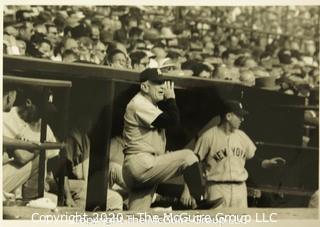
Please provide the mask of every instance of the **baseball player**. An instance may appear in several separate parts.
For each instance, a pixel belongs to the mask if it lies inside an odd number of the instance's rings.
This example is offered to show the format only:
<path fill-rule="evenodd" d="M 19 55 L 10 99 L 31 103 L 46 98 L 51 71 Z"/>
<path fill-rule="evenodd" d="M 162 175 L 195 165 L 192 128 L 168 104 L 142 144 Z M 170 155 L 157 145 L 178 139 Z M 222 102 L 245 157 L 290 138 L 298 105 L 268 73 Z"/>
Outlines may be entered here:
<path fill-rule="evenodd" d="M 160 70 L 155 68 L 149 68 L 140 73 L 140 91 L 131 100 L 127 105 L 124 117 L 124 124 L 123 137 L 125 144 L 124 152 L 125 156 L 123 166 L 123 177 L 125 182 L 129 189 L 129 210 L 148 210 L 151 204 L 153 195 L 158 184 L 176 176 L 183 174 L 186 183 L 180 201 L 186 205 L 193 205 L 193 208 L 206 209 L 216 207 L 222 203 L 222 198 L 218 198 L 212 201 L 203 200 L 204 190 L 204 186 L 197 156 L 190 150 L 180 150 L 172 152 L 166 152 L 166 142 L 165 129 L 178 123 L 179 121 L 179 114 L 175 99 L 174 85 L 173 82 L 165 81 L 161 74 Z M 160 104 L 163 107 L 159 108 Z"/>
<path fill-rule="evenodd" d="M 239 129 L 241 123 L 247 113 L 243 108 L 241 102 L 231 100 L 226 102 L 226 109 L 221 115 L 221 120 L 219 125 L 211 128 L 202 134 L 202 135 L 198 140 L 195 147 L 195 152 L 204 164 L 206 172 L 207 183 L 206 186 L 207 197 L 210 199 L 214 199 L 220 197 L 224 198 L 223 207 L 247 208 L 247 190 L 245 182 L 248 177 L 248 173 L 245 168 L 245 164 L 246 160 L 250 159 L 255 155 L 256 147 L 252 141 L 243 131 Z M 263 160 L 261 164 L 263 168 L 267 168 L 285 163 L 285 160 L 280 157 L 276 157 L 269 160 Z"/>

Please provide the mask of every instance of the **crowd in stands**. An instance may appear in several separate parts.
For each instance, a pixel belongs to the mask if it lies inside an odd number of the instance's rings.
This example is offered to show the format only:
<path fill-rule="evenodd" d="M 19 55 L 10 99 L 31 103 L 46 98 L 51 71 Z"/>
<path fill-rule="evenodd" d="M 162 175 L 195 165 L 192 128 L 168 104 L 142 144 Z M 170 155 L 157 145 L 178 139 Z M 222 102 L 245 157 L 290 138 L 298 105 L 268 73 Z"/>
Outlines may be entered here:
<path fill-rule="evenodd" d="M 60 62 L 79 62 L 106 65 L 121 69 L 130 69 L 141 71 L 148 67 L 159 67 L 163 72 L 177 76 L 189 76 L 227 80 L 241 83 L 247 86 L 256 86 L 267 89 L 278 90 L 286 93 L 308 97 L 311 90 L 318 87 L 319 67 L 319 42 L 316 38 L 316 22 L 318 17 L 316 7 L 157 7 L 129 7 L 115 6 L 111 7 L 55 6 L 6 6 L 4 12 L 4 54 L 11 55 L 20 55 L 48 59 Z M 307 35 L 299 37 L 286 35 L 291 34 L 294 27 L 296 35 Z M 269 35 L 259 31 L 269 31 Z M 286 11 L 286 19 L 281 20 L 284 16 Z M 251 30 L 243 30 L 251 27 Z"/>

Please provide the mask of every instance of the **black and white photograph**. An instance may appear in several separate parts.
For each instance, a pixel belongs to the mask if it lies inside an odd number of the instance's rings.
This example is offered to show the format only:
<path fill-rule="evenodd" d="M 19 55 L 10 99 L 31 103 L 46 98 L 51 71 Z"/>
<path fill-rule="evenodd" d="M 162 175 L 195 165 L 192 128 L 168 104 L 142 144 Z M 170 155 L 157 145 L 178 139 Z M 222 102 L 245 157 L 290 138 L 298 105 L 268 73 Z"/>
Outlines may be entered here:
<path fill-rule="evenodd" d="M 320 2 L 281 5 L 270 2 L 263 5 L 228 2 L 182 2 L 166 4 L 154 1 L 144 4 L 137 2 L 123 4 L 105 1 L 98 3 L 85 1 L 55 5 L 40 2 L 13 4 L 5 1 L 2 5 L 2 147 L 2 187 L 2 222 L 6 225 L 19 220 L 32 226 L 34 222 L 54 224 L 62 223 L 110 226 L 121 224 L 128 226 L 190 224 L 198 225 L 265 224 L 282 226 L 282 220 L 303 221 L 319 221 L 319 79 Z"/>

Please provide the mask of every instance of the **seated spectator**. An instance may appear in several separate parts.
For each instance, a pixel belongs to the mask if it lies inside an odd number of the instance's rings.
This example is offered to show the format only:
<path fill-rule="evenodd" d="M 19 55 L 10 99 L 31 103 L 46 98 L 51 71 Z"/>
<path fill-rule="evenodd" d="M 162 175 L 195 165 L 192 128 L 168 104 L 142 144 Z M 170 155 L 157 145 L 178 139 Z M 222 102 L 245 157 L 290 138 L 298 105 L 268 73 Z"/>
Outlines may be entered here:
<path fill-rule="evenodd" d="M 45 24 L 47 31 L 47 38 L 51 43 L 54 46 L 58 45 L 57 44 L 60 40 L 59 33 L 58 35 L 58 30 L 55 24 L 51 23 L 46 23 L 48 24 Z"/>
<path fill-rule="evenodd" d="M 241 80 L 242 84 L 244 84 L 248 86 L 250 86 L 250 87 L 255 85 L 255 77 L 252 71 L 247 69 L 243 69 L 241 70 L 240 71 L 240 82 Z"/>
<path fill-rule="evenodd" d="M 217 79 L 226 80 L 235 80 L 231 77 L 229 69 L 224 65 L 221 65 L 217 67 L 214 70 L 213 74 L 213 78 Z"/>
<path fill-rule="evenodd" d="M 19 50 L 19 55 L 24 56 L 26 55 L 26 47 L 27 49 L 26 44 L 23 40 L 16 40 L 16 44 Z"/>
<path fill-rule="evenodd" d="M 7 34 L 4 34 L 3 39 L 3 43 L 5 46 L 6 47 L 5 50 L 8 55 L 20 55 L 20 53 L 18 45 L 15 37 L 11 35 Z"/>
<path fill-rule="evenodd" d="M 126 69 L 127 67 L 127 59 L 124 53 L 121 51 L 117 49 L 113 49 L 115 50 L 110 51 L 110 53 L 108 53 L 107 60 L 107 65 L 108 65 L 115 68 L 122 69 Z"/>
<path fill-rule="evenodd" d="M 150 59 L 148 58 L 146 53 L 142 51 L 135 51 L 130 54 L 131 63 L 132 67 L 132 69 L 140 71 L 142 71 L 148 67 Z"/>
<path fill-rule="evenodd" d="M 39 21 L 36 21 L 33 25 L 35 33 L 46 34 L 47 34 L 47 29 L 44 23 Z"/>
<path fill-rule="evenodd" d="M 106 56 L 106 47 L 102 42 L 98 41 L 93 46 L 91 55 L 91 59 L 93 63 L 100 65 L 104 63 L 104 60 Z"/>
<path fill-rule="evenodd" d="M 187 61 L 183 63 L 181 67 L 183 69 L 192 70 L 193 74 L 192 76 L 204 78 L 211 78 L 212 71 L 208 65 L 201 63 L 193 61 Z"/>
<path fill-rule="evenodd" d="M 168 51 L 167 58 L 169 58 L 171 61 L 171 63 L 175 64 L 177 69 L 181 69 L 181 64 L 185 62 L 186 62 L 186 58 L 181 54 L 177 51 L 176 51 L 170 50 L 172 51 Z"/>
<path fill-rule="evenodd" d="M 227 50 L 222 53 L 222 58 L 223 62 L 229 70 L 230 75 L 232 78 L 232 80 L 238 81 L 240 76 L 238 68 L 237 69 L 234 65 L 234 63 L 237 57 L 237 52 L 233 50 Z"/>
<path fill-rule="evenodd" d="M 62 56 L 62 62 L 66 63 L 70 63 L 75 62 L 80 60 L 78 54 L 73 51 L 73 50 L 68 49 L 66 50 L 65 50 Z"/>
<path fill-rule="evenodd" d="M 128 44 L 129 32 L 132 27 L 136 27 L 138 26 L 138 22 L 136 18 L 127 14 L 121 15 L 119 19 L 121 23 L 121 28 L 115 31 L 114 34 L 113 39 L 118 42 L 120 42 L 126 45 Z"/>
<path fill-rule="evenodd" d="M 92 25 L 90 29 L 90 37 L 96 44 L 100 39 L 100 30 L 98 25 Z"/>
<path fill-rule="evenodd" d="M 144 51 L 148 50 L 147 48 L 147 46 L 146 42 L 142 39 L 138 39 L 133 42 L 131 42 L 131 46 L 130 46 L 129 50 L 131 50 L 131 52 L 138 50 L 142 50 Z"/>
<path fill-rule="evenodd" d="M 129 31 L 129 39 L 132 41 L 140 40 L 144 38 L 143 37 L 144 33 L 142 29 L 138 27 L 132 27 Z"/>
<path fill-rule="evenodd" d="M 72 38 L 67 38 L 63 40 L 61 50 L 62 55 L 64 52 L 64 51 L 68 50 L 72 50 L 74 52 L 78 54 L 79 52 L 79 45 L 78 41 Z"/>
<path fill-rule="evenodd" d="M 40 58 L 51 59 L 51 58 L 53 55 L 52 45 L 50 41 L 48 40 L 44 34 L 39 33 L 35 33 L 31 38 L 30 44 L 30 48 L 28 54 L 33 57 Z"/>
<path fill-rule="evenodd" d="M 149 67 L 152 68 L 156 68 L 162 66 L 163 64 L 167 59 L 167 53 L 165 49 L 165 45 L 163 43 L 159 42 L 153 46 L 151 50 L 151 51 L 154 55 L 154 58 L 150 59 L 150 62 Z"/>
<path fill-rule="evenodd" d="M 84 37 L 82 37 L 78 39 L 79 45 L 79 56 L 81 61 L 93 62 L 92 61 L 91 57 L 91 53 L 93 46 L 93 41 L 88 37 L 82 36 Z"/>
<path fill-rule="evenodd" d="M 244 68 L 249 69 L 255 68 L 257 65 L 257 64 L 253 58 L 245 56 L 241 56 L 237 58 L 234 63 L 235 66 Z"/>

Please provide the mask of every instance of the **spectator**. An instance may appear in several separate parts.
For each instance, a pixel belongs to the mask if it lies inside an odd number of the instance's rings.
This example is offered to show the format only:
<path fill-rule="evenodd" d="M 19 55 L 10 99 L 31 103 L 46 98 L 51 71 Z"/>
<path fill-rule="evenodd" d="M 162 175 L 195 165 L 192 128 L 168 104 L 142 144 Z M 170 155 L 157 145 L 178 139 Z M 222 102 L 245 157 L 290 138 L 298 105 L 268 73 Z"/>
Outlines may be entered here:
<path fill-rule="evenodd" d="M 177 69 L 181 69 L 181 67 L 182 63 L 186 62 L 186 58 L 181 54 L 177 51 L 176 51 L 170 50 L 172 51 L 168 51 L 167 58 L 169 58 L 174 65 L 175 63 L 175 65 Z"/>
<path fill-rule="evenodd" d="M 238 81 L 240 76 L 238 68 L 237 69 L 234 65 L 234 63 L 237 57 L 237 52 L 233 50 L 227 50 L 222 53 L 222 58 L 223 62 L 229 70 L 230 75 L 234 81 Z"/>
<path fill-rule="evenodd" d="M 52 45 L 51 43 L 46 37 L 45 35 L 40 33 L 36 33 L 31 37 L 29 53 L 32 57 L 50 59 L 53 55 Z"/>
<path fill-rule="evenodd" d="M 142 51 L 135 51 L 130 54 L 131 63 L 132 65 L 132 69 L 140 71 L 142 71 L 148 67 L 150 59 L 148 58 L 146 53 Z"/>
<path fill-rule="evenodd" d="M 61 50 L 62 53 L 67 50 L 71 50 L 76 53 L 79 53 L 79 45 L 78 41 L 72 38 L 66 38 L 63 42 Z"/>
<path fill-rule="evenodd" d="M 92 56 L 91 58 L 94 63 L 100 65 L 104 63 L 104 60 L 106 56 L 106 47 L 102 42 L 98 41 L 98 42 L 94 44 L 91 55 Z"/>
<path fill-rule="evenodd" d="M 229 72 L 229 70 L 225 65 L 221 65 L 217 67 L 216 67 L 213 74 L 214 74 L 214 78 L 224 80 L 234 80 L 231 76 Z"/>
<path fill-rule="evenodd" d="M 167 53 L 165 49 L 165 45 L 163 43 L 159 42 L 152 47 L 151 51 L 154 55 L 154 58 L 150 59 L 150 63 L 149 66 L 150 68 L 154 68 L 162 66 L 165 61 L 166 61 Z"/>
<path fill-rule="evenodd" d="M 58 45 L 57 44 L 60 40 L 57 27 L 56 28 L 55 24 L 49 23 L 51 24 L 46 24 L 47 34 L 47 38 L 51 43 L 54 46 Z"/>
<path fill-rule="evenodd" d="M 92 40 L 96 43 L 100 40 L 100 30 L 98 25 L 92 25 L 91 27 L 90 36 Z"/>
<path fill-rule="evenodd" d="M 80 60 L 78 54 L 73 51 L 69 49 L 68 49 L 64 51 L 62 55 L 62 62 L 69 63 L 75 62 Z"/>
<path fill-rule="evenodd" d="M 124 53 L 121 51 L 117 49 L 115 49 L 108 53 L 107 64 L 108 65 L 115 68 L 122 69 L 126 69 L 127 67 L 127 59 Z"/>
<path fill-rule="evenodd" d="M 93 47 L 93 41 L 88 37 L 84 36 L 78 39 L 79 47 L 79 56 L 81 61 L 93 62 L 92 61 L 92 55 L 91 55 Z"/>
<path fill-rule="evenodd" d="M 192 76 L 204 78 L 211 78 L 211 75 L 212 71 L 208 65 L 194 61 L 187 61 L 182 64 L 181 68 L 185 70 L 192 70 L 193 74 Z"/>
<path fill-rule="evenodd" d="M 248 86 L 250 86 L 250 87 L 255 85 L 255 78 L 254 74 L 251 70 L 247 69 L 243 69 L 241 70 L 240 71 L 240 82 L 241 80 L 242 84 L 244 84 Z"/>
<path fill-rule="evenodd" d="M 114 37 L 113 39 L 118 42 L 120 42 L 126 45 L 128 44 L 129 32 L 132 27 L 136 27 L 138 26 L 138 22 L 136 18 L 133 17 L 128 14 L 121 15 L 119 19 L 121 23 L 121 28 L 115 31 L 114 33 Z"/>

